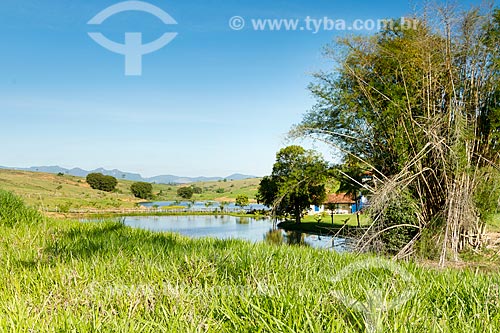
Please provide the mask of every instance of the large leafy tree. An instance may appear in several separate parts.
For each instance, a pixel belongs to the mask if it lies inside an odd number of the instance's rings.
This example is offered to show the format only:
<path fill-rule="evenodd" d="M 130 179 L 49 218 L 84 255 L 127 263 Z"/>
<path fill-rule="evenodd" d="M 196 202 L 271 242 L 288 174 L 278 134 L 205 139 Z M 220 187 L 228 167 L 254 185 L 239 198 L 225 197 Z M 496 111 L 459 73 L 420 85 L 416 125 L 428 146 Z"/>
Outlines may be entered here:
<path fill-rule="evenodd" d="M 414 19 L 412 30 L 396 24 L 373 36 L 354 37 L 341 40 L 333 47 L 327 49 L 326 54 L 332 57 L 337 66 L 334 70 L 318 73 L 311 89 L 318 102 L 293 132 L 297 136 L 312 136 L 336 147 L 344 156 L 345 160 L 357 161 L 362 168 L 373 172 L 375 181 L 371 187 L 374 219 L 384 228 L 387 224 L 394 225 L 387 213 L 404 195 L 415 214 L 414 222 L 417 232 L 416 241 L 427 228 L 443 232 L 435 238 L 442 241 L 441 259 L 446 258 L 446 252 L 450 248 L 456 259 L 459 250 L 466 244 L 480 246 L 479 237 L 475 240 L 466 235 L 480 235 L 488 208 L 481 204 L 488 187 L 495 183 L 488 180 L 500 159 L 500 48 L 500 14 L 498 10 L 482 12 L 476 9 L 463 13 L 456 13 L 448 8 L 441 8 Z M 411 247 L 405 246 L 402 250 L 411 253 Z"/>
<path fill-rule="evenodd" d="M 305 149 L 299 146 L 294 145 L 281 149 L 276 156 L 276 161 L 273 167 L 272 174 L 263 178 L 259 187 L 257 197 L 258 202 L 273 208 L 277 215 L 292 215 L 295 219 L 296 223 L 300 225 L 303 211 L 311 205 L 318 205 L 323 203 L 326 197 L 325 184 L 327 180 L 328 165 L 318 154 L 313 151 Z"/>
<path fill-rule="evenodd" d="M 118 183 L 116 178 L 112 176 L 103 175 L 102 173 L 91 173 L 87 175 L 86 179 L 87 183 L 91 186 L 92 189 L 102 190 L 103 191 L 110 192 L 114 191 Z"/>
<path fill-rule="evenodd" d="M 188 200 L 192 198 L 194 194 L 194 191 L 192 187 L 180 187 L 177 191 L 177 195 L 184 199 L 186 199 Z"/>
<path fill-rule="evenodd" d="M 131 191 L 135 197 L 142 199 L 151 199 L 153 196 L 153 187 L 151 183 L 143 182 L 136 182 L 131 185 Z"/>
<path fill-rule="evenodd" d="M 236 197 L 235 205 L 241 208 L 245 207 L 245 206 L 249 205 L 249 199 L 247 195 L 241 194 Z"/>

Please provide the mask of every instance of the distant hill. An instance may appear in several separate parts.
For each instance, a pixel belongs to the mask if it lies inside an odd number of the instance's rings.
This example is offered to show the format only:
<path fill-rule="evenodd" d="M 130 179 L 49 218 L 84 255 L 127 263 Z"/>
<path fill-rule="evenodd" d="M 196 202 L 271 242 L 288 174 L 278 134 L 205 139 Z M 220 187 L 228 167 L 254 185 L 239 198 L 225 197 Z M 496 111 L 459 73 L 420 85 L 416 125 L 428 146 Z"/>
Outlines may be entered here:
<path fill-rule="evenodd" d="M 90 173 L 100 173 L 112 176 L 118 179 L 122 179 L 134 181 L 141 181 L 162 184 L 186 184 L 198 182 L 204 182 L 217 181 L 225 179 L 230 180 L 241 180 L 259 178 L 255 176 L 240 174 L 233 174 L 227 177 L 184 177 L 172 175 L 162 175 L 146 178 L 142 177 L 140 174 L 136 173 L 125 172 L 117 169 L 109 170 L 101 168 L 89 171 L 79 168 L 68 169 L 57 166 L 37 166 L 28 168 L 6 167 L 0 166 L 0 169 L 20 170 L 23 171 L 39 172 L 55 174 L 61 173 L 74 176 L 85 177 Z"/>

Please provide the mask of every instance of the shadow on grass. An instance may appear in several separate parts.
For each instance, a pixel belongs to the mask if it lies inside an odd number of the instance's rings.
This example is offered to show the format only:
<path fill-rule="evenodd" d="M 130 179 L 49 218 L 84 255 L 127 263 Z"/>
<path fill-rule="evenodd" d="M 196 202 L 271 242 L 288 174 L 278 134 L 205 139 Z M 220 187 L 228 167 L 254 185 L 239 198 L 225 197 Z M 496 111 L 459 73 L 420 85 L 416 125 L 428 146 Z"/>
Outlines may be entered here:
<path fill-rule="evenodd" d="M 214 239 L 192 240 L 183 236 L 173 233 L 154 232 L 128 227 L 116 222 L 99 222 L 97 223 L 83 223 L 59 233 L 49 245 L 44 250 L 44 254 L 49 261 L 68 261 L 72 259 L 85 259 L 97 256 L 114 256 L 122 254 L 135 258 L 145 254 L 154 256 L 159 254 L 163 255 L 175 251 L 177 255 L 186 255 L 203 250 L 227 251 L 234 247 L 236 243 L 244 243 L 239 240 L 222 240 Z"/>
<path fill-rule="evenodd" d="M 107 256 L 122 253 L 133 254 L 139 250 L 144 251 L 149 251 L 154 248 L 157 251 L 169 251 L 175 247 L 180 245 L 180 237 L 173 234 L 159 233 L 137 230 L 127 227 L 120 223 L 114 222 L 100 222 L 98 223 L 83 223 L 57 235 L 51 243 L 44 250 L 44 254 L 48 255 L 50 259 L 57 259 L 65 261 L 72 259 L 83 259 L 95 256 Z"/>
<path fill-rule="evenodd" d="M 331 236 L 335 235 L 355 238 L 363 235 L 367 228 L 365 225 L 360 227 L 340 224 L 320 223 L 305 223 L 297 224 L 293 221 L 285 221 L 278 224 L 278 228 L 282 229 L 288 232 L 299 232 L 316 235 L 323 236 Z"/>

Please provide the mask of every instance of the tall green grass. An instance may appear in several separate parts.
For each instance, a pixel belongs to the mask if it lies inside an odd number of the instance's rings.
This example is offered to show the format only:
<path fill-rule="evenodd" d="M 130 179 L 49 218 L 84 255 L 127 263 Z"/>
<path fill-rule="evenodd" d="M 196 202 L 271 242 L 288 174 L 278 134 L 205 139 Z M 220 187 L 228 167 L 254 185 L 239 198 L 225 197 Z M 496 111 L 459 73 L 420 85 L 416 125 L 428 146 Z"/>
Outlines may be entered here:
<path fill-rule="evenodd" d="M 12 227 L 13 226 L 20 223 L 24 224 L 28 223 L 30 224 L 42 220 L 42 217 L 40 213 L 34 209 L 25 206 L 22 200 L 16 196 L 9 192 L 4 191 L 0 189 L 0 225 L 8 226 Z"/>
<path fill-rule="evenodd" d="M 0 332 L 365 332 L 372 328 L 366 324 L 373 317 L 380 321 L 379 332 L 498 332 L 500 328 L 499 276 L 495 274 L 453 270 L 435 271 L 410 263 L 397 265 L 415 280 L 407 281 L 380 268 L 362 271 L 354 270 L 343 279 L 335 279 L 354 264 L 379 258 L 338 253 L 298 247 L 274 246 L 263 243 L 255 244 L 233 240 L 223 241 L 211 239 L 190 240 L 175 234 L 157 233 L 131 229 L 119 223 L 83 223 L 65 220 L 44 220 L 20 214 L 11 225 L 0 223 Z M 378 287 L 385 299 L 397 300 L 403 291 L 412 290 L 411 297 L 402 306 L 377 313 L 377 303 L 369 315 L 361 308 L 342 299 L 343 294 L 368 305 Z M 12 199 L 1 199 L 0 212 L 11 205 Z M 23 224 L 22 215 L 30 218 Z"/>

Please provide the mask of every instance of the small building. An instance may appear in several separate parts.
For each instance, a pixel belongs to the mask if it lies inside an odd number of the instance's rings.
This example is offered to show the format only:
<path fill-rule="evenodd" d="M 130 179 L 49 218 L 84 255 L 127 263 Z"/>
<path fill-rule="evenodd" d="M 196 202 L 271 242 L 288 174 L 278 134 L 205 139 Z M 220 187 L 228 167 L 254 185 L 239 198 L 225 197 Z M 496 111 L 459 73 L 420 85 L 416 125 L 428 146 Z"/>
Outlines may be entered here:
<path fill-rule="evenodd" d="M 308 214 L 313 215 L 321 214 L 325 212 L 329 214 L 351 214 L 356 212 L 356 202 L 352 196 L 345 193 L 340 193 L 338 194 L 329 194 L 324 204 L 320 206 L 311 205 Z"/>

